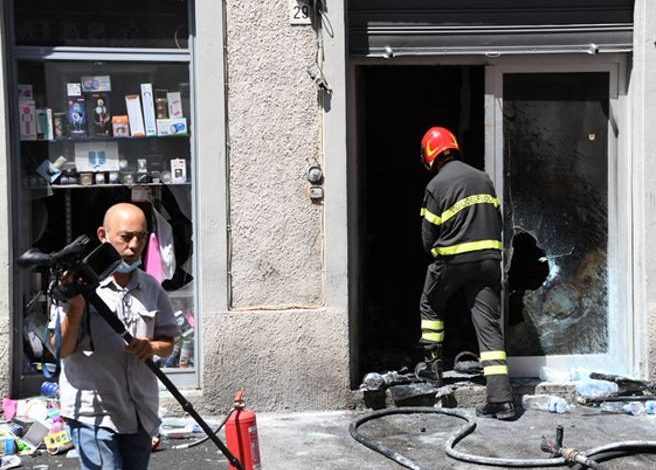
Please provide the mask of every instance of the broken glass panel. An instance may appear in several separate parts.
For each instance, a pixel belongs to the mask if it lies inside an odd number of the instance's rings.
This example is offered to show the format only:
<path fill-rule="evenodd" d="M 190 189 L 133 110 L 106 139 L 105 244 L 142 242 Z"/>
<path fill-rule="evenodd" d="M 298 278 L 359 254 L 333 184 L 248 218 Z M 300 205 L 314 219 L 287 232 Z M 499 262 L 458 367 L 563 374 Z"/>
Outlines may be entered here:
<path fill-rule="evenodd" d="M 533 356 L 605 353 L 608 349 L 608 290 L 607 286 L 608 218 L 608 125 L 609 77 L 607 73 L 520 73 L 504 75 L 503 96 L 504 132 L 504 213 L 507 240 L 512 239 L 507 289 L 508 353 L 515 356 Z"/>

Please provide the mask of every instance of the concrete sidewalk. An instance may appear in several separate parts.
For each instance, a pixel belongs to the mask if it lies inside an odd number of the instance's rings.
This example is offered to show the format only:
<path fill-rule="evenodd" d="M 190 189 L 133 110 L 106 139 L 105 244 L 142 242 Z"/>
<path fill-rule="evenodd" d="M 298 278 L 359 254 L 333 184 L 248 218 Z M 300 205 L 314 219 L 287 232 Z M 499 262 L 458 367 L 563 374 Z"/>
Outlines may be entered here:
<path fill-rule="evenodd" d="M 459 451 L 483 456 L 525 459 L 548 458 L 540 449 L 541 436 L 554 437 L 557 424 L 564 426 L 564 445 L 583 450 L 618 441 L 631 440 L 656 440 L 656 415 L 637 416 L 601 414 L 598 409 L 578 406 L 572 412 L 564 414 L 552 414 L 536 411 L 526 411 L 514 423 L 478 418 L 476 430 L 455 447 Z M 263 470 L 304 470 L 325 469 L 390 470 L 404 467 L 354 441 L 348 433 L 348 427 L 352 420 L 367 413 L 360 411 L 337 411 L 304 413 L 258 413 L 257 418 Z M 450 435 L 463 425 L 463 420 L 443 415 L 414 414 L 383 417 L 360 426 L 361 433 L 376 440 L 416 462 L 421 468 L 436 469 L 509 468 L 476 465 L 472 463 L 455 461 L 444 454 L 443 447 Z M 227 469 L 227 462 L 212 443 L 207 442 L 191 449 L 171 450 L 170 446 L 183 442 L 179 440 L 164 441 L 161 449 L 153 454 L 150 468 L 184 470 Z M 24 468 L 37 470 L 78 469 L 77 460 L 44 454 L 39 457 L 23 457 Z M 611 469 L 645 469 L 656 468 L 656 454 L 618 458 L 608 461 L 607 466 Z M 473 419 L 473 408 L 457 408 L 468 413 Z"/>

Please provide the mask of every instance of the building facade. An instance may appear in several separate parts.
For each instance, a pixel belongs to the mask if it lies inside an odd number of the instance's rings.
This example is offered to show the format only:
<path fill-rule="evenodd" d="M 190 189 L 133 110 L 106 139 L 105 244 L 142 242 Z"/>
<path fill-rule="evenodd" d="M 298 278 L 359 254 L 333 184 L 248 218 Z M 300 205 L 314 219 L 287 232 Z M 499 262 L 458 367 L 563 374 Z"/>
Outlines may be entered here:
<path fill-rule="evenodd" d="M 240 2 L 185 2 L 166 2 L 165 14 L 154 14 L 147 1 L 125 28 L 126 36 L 112 35 L 110 23 L 120 30 L 126 19 L 105 7 L 92 36 L 72 1 L 63 13 L 78 36 L 43 32 L 67 21 L 36 19 L 27 2 L 6 2 L 2 24 L 3 112 L 0 133 L 6 169 L 2 174 L 0 256 L 5 267 L 0 273 L 0 335 L 4 336 L 0 378 L 4 394 L 28 395 L 42 378 L 29 367 L 29 304 L 45 281 L 16 266 L 18 255 L 33 245 L 51 250 L 89 229 L 78 220 L 95 220 L 89 212 L 121 197 L 150 204 L 162 212 L 176 234 L 177 260 L 187 277 L 169 288 L 178 308 L 192 325 L 192 365 L 169 364 L 167 371 L 196 405 L 207 411 L 223 411 L 237 388 L 245 387 L 250 405 L 261 410 L 349 408 L 364 372 L 410 366 L 419 323 L 416 306 L 426 262 L 418 236 L 419 210 L 425 178 L 419 160 L 419 139 L 429 125 L 451 126 L 462 142 L 467 160 L 491 174 L 504 205 L 507 281 L 504 296 L 512 374 L 535 377 L 543 364 L 559 368 L 585 366 L 643 378 L 653 378 L 656 355 L 656 291 L 649 285 L 656 273 L 650 262 L 650 228 L 656 224 L 656 201 L 652 181 L 656 88 L 656 7 L 646 0 L 581 0 L 565 2 L 443 2 L 439 8 L 431 2 L 308 1 Z M 160 88 L 170 103 L 180 95 L 188 132 L 176 139 L 162 134 L 118 140 L 114 128 L 101 138 L 87 129 L 75 137 L 71 127 L 58 138 L 21 136 L 20 103 L 32 100 L 34 110 L 66 111 L 64 100 L 83 98 L 86 104 L 107 92 L 112 117 L 129 113 L 125 96 L 139 95 L 143 83 Z M 116 164 L 146 165 L 151 179 L 112 182 L 110 166 L 81 171 L 78 155 L 96 141 L 109 159 L 116 142 Z M 29 179 L 46 157 L 54 165 L 60 155 L 77 165 L 68 184 Z M 472 347 L 465 316 L 455 313 L 447 331 L 450 353 Z M 160 178 L 175 158 L 185 160 L 186 177 L 175 185 Z M 112 86 L 95 85 L 76 95 L 75 83 L 85 84 L 83 77 L 110 77 Z M 20 100 L 18 85 L 31 85 L 32 97 Z M 83 185 L 81 173 L 90 173 L 91 183 Z"/>

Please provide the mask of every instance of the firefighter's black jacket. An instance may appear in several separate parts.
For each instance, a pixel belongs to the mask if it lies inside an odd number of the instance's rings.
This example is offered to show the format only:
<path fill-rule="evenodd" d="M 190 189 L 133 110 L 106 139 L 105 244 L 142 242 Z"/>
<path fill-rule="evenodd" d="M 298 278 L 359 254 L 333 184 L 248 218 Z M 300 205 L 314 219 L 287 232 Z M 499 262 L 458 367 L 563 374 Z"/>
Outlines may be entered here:
<path fill-rule="evenodd" d="M 444 163 L 438 172 L 427 185 L 421 214 L 423 218 L 422 225 L 422 238 L 425 249 L 437 258 L 442 258 L 450 262 L 466 262 L 487 259 L 501 259 L 502 243 L 501 239 L 502 225 L 499 200 L 496 195 L 493 184 L 487 174 L 459 160 L 453 159 Z"/>

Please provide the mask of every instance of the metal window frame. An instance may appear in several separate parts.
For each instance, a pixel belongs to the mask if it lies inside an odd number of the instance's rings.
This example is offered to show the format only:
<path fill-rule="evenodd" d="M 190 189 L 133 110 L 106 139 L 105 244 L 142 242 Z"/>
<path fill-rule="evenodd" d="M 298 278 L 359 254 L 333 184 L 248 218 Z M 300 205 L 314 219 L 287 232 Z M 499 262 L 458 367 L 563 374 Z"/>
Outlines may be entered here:
<path fill-rule="evenodd" d="M 609 342 L 609 352 L 605 354 L 588 354 L 558 355 L 509 358 L 512 376 L 534 376 L 540 365 L 566 370 L 577 365 L 590 369 L 596 367 L 600 369 L 627 375 L 638 373 L 635 352 L 637 337 L 635 313 L 633 309 L 633 286 L 631 254 L 632 239 L 630 182 L 630 160 L 627 149 L 628 121 L 626 114 L 628 95 L 628 84 L 626 80 L 628 64 L 626 55 L 616 55 L 582 62 L 571 57 L 559 57 L 547 60 L 531 58 L 521 60 L 503 61 L 486 68 L 485 122 L 486 136 L 485 166 L 492 177 L 499 194 L 504 194 L 503 141 L 503 75 L 510 73 L 548 73 L 609 72 L 608 172 L 608 302 Z"/>

